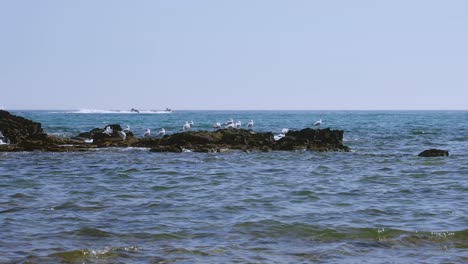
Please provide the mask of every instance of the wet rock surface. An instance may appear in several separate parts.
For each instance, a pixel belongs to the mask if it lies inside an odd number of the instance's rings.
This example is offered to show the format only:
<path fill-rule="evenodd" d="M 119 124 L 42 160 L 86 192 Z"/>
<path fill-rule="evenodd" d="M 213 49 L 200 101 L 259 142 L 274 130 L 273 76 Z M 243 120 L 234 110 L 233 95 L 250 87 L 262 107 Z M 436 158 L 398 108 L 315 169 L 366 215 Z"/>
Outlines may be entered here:
<path fill-rule="evenodd" d="M 448 150 L 432 149 L 427 149 L 429 150 L 424 150 L 424 151 L 418 154 L 418 156 L 423 157 L 436 157 L 445 156 L 449 156 L 449 154 Z"/>
<path fill-rule="evenodd" d="M 10 114 L 8 111 L 0 110 L 0 130 L 5 138 L 5 142 L 7 141 L 12 144 L 16 144 L 28 140 L 44 140 L 47 136 L 44 132 L 40 123 L 34 122 L 28 119 L 18 116 Z"/>

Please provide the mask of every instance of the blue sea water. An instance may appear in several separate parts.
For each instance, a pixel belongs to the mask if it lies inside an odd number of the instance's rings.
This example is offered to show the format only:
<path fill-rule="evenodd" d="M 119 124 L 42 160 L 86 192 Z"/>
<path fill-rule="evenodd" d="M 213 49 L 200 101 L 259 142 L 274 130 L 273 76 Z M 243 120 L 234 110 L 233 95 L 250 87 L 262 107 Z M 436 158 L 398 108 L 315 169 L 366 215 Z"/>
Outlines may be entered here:
<path fill-rule="evenodd" d="M 158 153 L 129 148 L 92 150 L 88 152 L 54 153 L 30 152 L 0 153 L 0 263 L 468 263 L 468 111 L 178 111 L 168 114 L 135 114 L 107 111 L 11 111 L 17 114 L 41 123 L 48 134 L 70 136 L 112 123 L 129 125 L 138 137 L 148 128 L 155 132 L 163 126 L 169 134 L 177 132 L 185 121 L 194 120 L 194 129 L 209 130 L 213 123 L 231 118 L 242 121 L 244 125 L 251 119 L 255 122 L 254 130 L 280 132 L 282 128 L 303 129 L 322 117 L 324 127 L 345 130 L 344 143 L 353 151 L 320 153 L 303 151 L 292 152 Z M 449 149 L 450 157 L 418 158 L 417 153 L 430 148 Z"/>

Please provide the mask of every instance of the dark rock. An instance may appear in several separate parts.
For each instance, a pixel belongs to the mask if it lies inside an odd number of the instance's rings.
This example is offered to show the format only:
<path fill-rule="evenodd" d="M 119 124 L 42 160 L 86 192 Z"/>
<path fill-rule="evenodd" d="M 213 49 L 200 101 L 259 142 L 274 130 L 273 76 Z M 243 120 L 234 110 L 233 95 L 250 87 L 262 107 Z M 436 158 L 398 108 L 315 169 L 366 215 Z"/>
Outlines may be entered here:
<path fill-rule="evenodd" d="M 0 130 L 5 138 L 12 144 L 16 144 L 26 140 L 43 140 L 47 138 L 47 135 L 43 131 L 41 124 L 19 116 L 13 115 L 6 111 L 0 109 Z"/>
<path fill-rule="evenodd" d="M 182 152 L 186 151 L 201 152 L 220 152 L 236 150 L 248 152 L 255 151 L 261 151 L 265 152 L 279 150 L 346 151 L 350 149 L 342 144 L 343 130 L 313 129 L 308 128 L 297 131 L 289 131 L 282 139 L 275 141 L 273 134 L 269 132 L 255 132 L 251 130 L 239 129 L 221 129 L 214 131 L 190 131 L 166 135 L 161 138 L 152 137 L 136 138 L 131 131 L 126 132 L 125 140 L 121 138 L 118 132 L 123 130 L 119 124 L 107 125 L 103 128 L 95 128 L 88 132 L 84 132 L 73 138 L 66 138 L 48 135 L 44 133 L 40 124 L 24 118 L 15 116 L 5 111 L 0 111 L 0 130 L 3 134 L 12 144 L 0 145 L 0 151 L 32 151 L 36 150 L 43 151 L 83 151 L 91 148 L 110 147 L 143 147 L 150 148 L 152 152 Z M 108 126 L 112 129 L 112 133 L 105 133 Z M 88 140 L 92 138 L 92 143 L 84 142 Z"/>
<path fill-rule="evenodd" d="M 88 132 L 81 133 L 73 139 L 93 139 L 93 145 L 100 147 L 129 147 L 138 142 L 139 140 L 134 137 L 134 135 L 131 131 L 125 132 L 126 136 L 125 140 L 122 139 L 118 133 L 118 132 L 123 130 L 119 124 L 112 124 L 104 126 L 103 128 L 95 128 Z M 110 127 L 113 132 L 108 134 L 104 133 L 107 127 Z"/>
<path fill-rule="evenodd" d="M 280 150 L 302 150 L 325 151 L 349 151 L 349 147 L 342 145 L 343 136 L 344 132 L 341 130 L 332 130 L 328 128 L 324 129 L 315 129 L 308 128 L 297 131 L 288 131 L 284 137 L 277 141 L 277 144 L 275 145 L 275 149 Z"/>
<path fill-rule="evenodd" d="M 87 149 L 93 146 L 86 146 L 83 141 L 79 141 L 67 138 L 46 135 L 43 130 L 41 124 L 22 117 L 13 115 L 6 111 L 0 110 L 0 129 L 5 139 L 11 144 L 0 145 L 0 151 L 61 151 L 59 152 L 68 151 L 73 151 Z"/>
<path fill-rule="evenodd" d="M 418 156 L 423 157 L 432 157 L 445 156 L 449 156 L 449 152 L 447 150 L 433 149 L 427 149 L 429 150 L 424 150 L 424 151 L 418 154 Z"/>
<path fill-rule="evenodd" d="M 157 139 L 149 139 L 141 140 L 138 144 L 142 147 L 149 147 L 152 151 L 157 152 L 174 151 L 178 152 L 184 149 L 190 150 L 196 152 L 218 152 L 225 149 L 231 150 L 254 151 L 262 151 L 266 152 L 274 150 L 303 150 L 326 151 L 349 151 L 349 148 L 342 144 L 343 131 L 326 129 L 321 130 L 307 129 L 296 131 L 290 131 L 285 137 L 278 141 L 275 141 L 271 132 L 254 132 L 250 130 L 238 129 L 221 129 L 213 132 L 205 131 L 190 131 L 167 135 L 163 138 Z"/>

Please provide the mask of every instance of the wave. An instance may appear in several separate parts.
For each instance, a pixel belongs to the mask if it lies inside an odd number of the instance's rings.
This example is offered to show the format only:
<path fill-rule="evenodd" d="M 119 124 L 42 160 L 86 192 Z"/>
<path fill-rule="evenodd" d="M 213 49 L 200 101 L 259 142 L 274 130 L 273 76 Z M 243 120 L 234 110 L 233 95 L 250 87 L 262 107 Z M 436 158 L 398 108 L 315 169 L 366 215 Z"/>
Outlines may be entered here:
<path fill-rule="evenodd" d="M 66 113 L 81 114 L 167 114 L 172 113 L 172 110 L 139 110 L 138 112 L 129 110 L 113 110 L 93 109 L 78 109 L 80 110 L 75 110 L 66 112 Z"/>
<path fill-rule="evenodd" d="M 278 237 L 291 236 L 297 238 L 317 240 L 322 242 L 351 241 L 357 241 L 361 240 L 370 241 L 384 241 L 399 244 L 414 245 L 418 245 L 422 243 L 451 243 L 453 247 L 462 248 L 467 248 L 468 229 L 453 231 L 411 231 L 389 228 L 367 228 L 363 227 L 359 228 L 347 227 L 325 228 L 317 225 L 313 225 L 302 223 L 286 223 L 270 220 L 263 220 L 256 222 L 243 222 L 235 224 L 235 228 L 239 233 L 248 234 L 258 237 Z"/>
<path fill-rule="evenodd" d="M 137 246 L 129 246 L 125 247 L 107 247 L 100 249 L 83 249 L 67 251 L 61 251 L 54 253 L 50 255 L 46 258 L 39 258 L 38 260 L 54 261 L 69 263 L 86 263 L 91 262 L 93 263 L 97 261 L 100 263 L 103 261 L 107 263 L 107 261 L 113 261 L 119 258 L 127 259 L 133 255 L 138 254 L 141 249 Z"/>

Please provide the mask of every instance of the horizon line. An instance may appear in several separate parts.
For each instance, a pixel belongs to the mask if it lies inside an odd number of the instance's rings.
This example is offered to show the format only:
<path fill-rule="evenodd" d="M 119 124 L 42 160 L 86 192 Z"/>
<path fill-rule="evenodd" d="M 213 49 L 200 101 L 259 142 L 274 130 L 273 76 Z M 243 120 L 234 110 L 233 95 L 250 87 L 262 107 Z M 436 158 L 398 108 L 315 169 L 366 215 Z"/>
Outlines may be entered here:
<path fill-rule="evenodd" d="M 468 111 L 468 109 L 176 109 L 170 108 L 172 112 L 183 111 Z M 68 111 L 91 110 L 114 111 L 125 111 L 129 109 L 106 109 L 90 108 L 68 109 L 52 109 L 54 108 L 46 109 L 36 109 L 32 108 L 26 109 L 16 108 L 10 109 L 4 108 L 0 108 L 0 110 L 11 111 Z M 142 107 L 140 111 L 162 111 L 165 109 L 144 109 Z"/>

